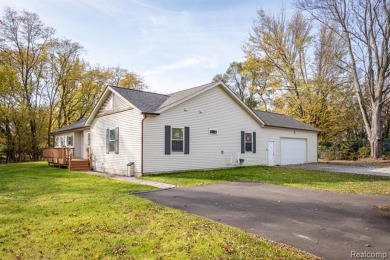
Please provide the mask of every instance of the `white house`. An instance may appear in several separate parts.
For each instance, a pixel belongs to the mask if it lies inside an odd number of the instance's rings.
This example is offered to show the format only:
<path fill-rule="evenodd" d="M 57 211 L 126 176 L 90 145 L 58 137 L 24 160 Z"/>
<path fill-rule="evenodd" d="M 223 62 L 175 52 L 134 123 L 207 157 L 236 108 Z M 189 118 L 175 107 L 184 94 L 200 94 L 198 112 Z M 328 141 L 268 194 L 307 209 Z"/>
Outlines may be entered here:
<path fill-rule="evenodd" d="M 167 95 L 110 86 L 106 88 L 88 119 L 79 121 L 54 132 L 56 147 L 74 147 L 74 157 L 86 158 L 85 148 L 90 147 L 92 154 L 92 166 L 94 170 L 118 174 L 127 174 L 128 164 L 133 162 L 135 175 L 164 172 L 231 167 L 239 165 L 281 165 L 317 162 L 317 137 L 319 130 L 285 115 L 249 109 L 230 89 L 220 82 L 204 85 Z"/>

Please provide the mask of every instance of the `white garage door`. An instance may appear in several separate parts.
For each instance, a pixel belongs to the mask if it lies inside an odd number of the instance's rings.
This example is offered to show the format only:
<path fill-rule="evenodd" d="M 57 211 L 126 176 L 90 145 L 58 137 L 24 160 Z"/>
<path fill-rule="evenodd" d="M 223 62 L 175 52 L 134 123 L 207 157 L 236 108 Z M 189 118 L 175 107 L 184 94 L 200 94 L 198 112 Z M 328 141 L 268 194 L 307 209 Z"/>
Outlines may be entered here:
<path fill-rule="evenodd" d="M 307 140 L 305 139 L 286 138 L 282 138 L 281 141 L 281 165 L 294 164 L 300 164 L 308 162 L 306 156 L 307 152 Z"/>

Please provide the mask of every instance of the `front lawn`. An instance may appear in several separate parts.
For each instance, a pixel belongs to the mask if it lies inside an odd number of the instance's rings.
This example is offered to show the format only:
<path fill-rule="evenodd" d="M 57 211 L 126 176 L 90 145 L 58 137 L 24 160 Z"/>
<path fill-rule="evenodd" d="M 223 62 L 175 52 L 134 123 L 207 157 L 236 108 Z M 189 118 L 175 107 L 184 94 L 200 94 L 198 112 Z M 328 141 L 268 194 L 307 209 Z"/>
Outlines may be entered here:
<path fill-rule="evenodd" d="M 175 259 L 262 259 L 307 259 L 315 257 L 286 246 L 273 243 L 235 228 L 184 212 L 157 205 L 147 200 L 131 195 L 132 192 L 147 191 L 150 187 L 49 167 L 44 163 L 25 163 L 21 164 L 0 165 L 0 259 Z"/>
<path fill-rule="evenodd" d="M 195 171 L 172 173 L 156 175 L 150 175 L 143 177 L 146 179 L 169 183 L 181 186 L 201 185 L 228 181 L 249 182 L 268 183 L 292 187 L 355 194 L 367 194 L 390 195 L 390 178 L 386 177 L 370 176 L 342 173 L 331 173 L 327 172 L 293 169 L 278 167 L 257 166 L 255 167 L 240 167 L 232 169 L 227 169 L 204 171 Z"/>

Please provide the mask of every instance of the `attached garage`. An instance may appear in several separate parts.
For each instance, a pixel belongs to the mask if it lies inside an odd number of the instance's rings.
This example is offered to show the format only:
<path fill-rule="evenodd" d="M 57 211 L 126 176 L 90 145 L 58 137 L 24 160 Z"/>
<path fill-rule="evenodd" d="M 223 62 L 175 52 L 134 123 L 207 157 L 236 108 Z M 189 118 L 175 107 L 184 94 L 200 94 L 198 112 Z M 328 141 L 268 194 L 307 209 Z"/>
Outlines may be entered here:
<path fill-rule="evenodd" d="M 307 139 L 293 138 L 281 138 L 280 144 L 281 146 L 281 165 L 295 164 L 299 164 L 306 163 L 307 161 Z"/>

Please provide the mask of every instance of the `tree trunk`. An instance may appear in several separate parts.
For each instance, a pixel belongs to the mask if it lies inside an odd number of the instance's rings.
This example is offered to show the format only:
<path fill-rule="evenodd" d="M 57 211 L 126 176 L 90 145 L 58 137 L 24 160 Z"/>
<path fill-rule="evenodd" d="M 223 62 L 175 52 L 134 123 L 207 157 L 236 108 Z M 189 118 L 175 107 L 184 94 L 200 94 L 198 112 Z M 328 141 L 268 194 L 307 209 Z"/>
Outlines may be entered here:
<path fill-rule="evenodd" d="M 37 136 L 37 132 L 36 123 L 34 119 L 30 119 L 30 124 L 31 138 L 31 144 L 32 154 L 31 152 L 32 157 L 32 161 L 38 161 L 39 157 L 38 144 Z"/>
<path fill-rule="evenodd" d="M 382 128 L 381 113 L 382 112 L 381 105 L 376 105 L 378 106 L 373 107 L 373 110 L 371 118 L 372 118 L 371 123 L 371 127 L 369 137 L 370 146 L 371 150 L 371 158 L 378 159 L 382 156 L 383 150 Z"/>
<path fill-rule="evenodd" d="M 6 163 L 15 162 L 15 150 L 14 141 L 11 130 L 10 125 L 10 123 L 8 119 L 6 119 L 5 129 L 5 133 L 7 141 L 7 146 L 6 159 Z"/>
<path fill-rule="evenodd" d="M 52 110 L 50 110 L 49 117 L 49 121 L 47 131 L 47 146 L 50 147 L 51 147 L 52 141 L 51 133 L 53 121 L 54 121 L 53 118 L 53 114 Z"/>

